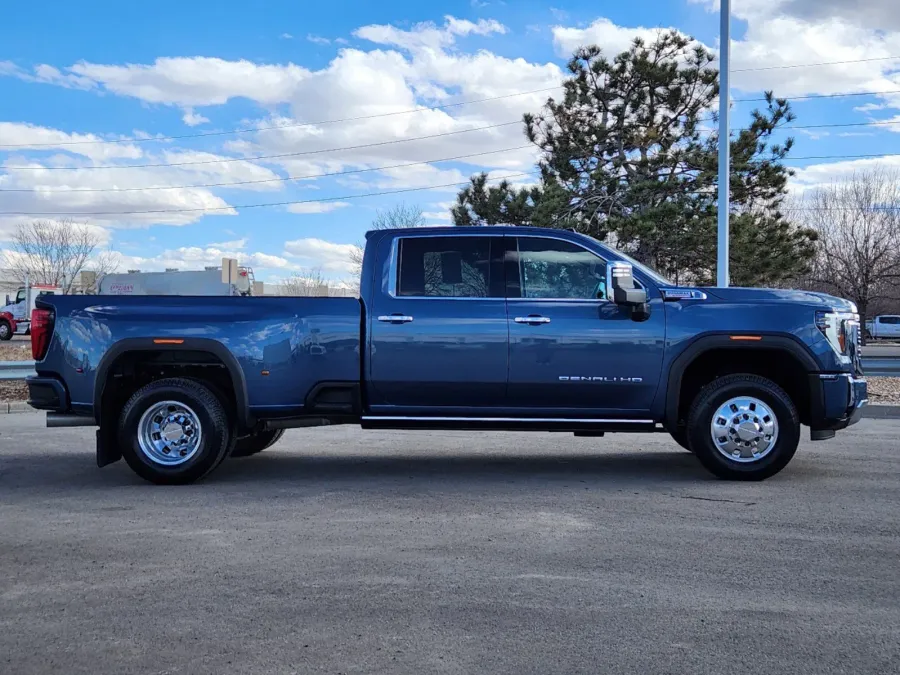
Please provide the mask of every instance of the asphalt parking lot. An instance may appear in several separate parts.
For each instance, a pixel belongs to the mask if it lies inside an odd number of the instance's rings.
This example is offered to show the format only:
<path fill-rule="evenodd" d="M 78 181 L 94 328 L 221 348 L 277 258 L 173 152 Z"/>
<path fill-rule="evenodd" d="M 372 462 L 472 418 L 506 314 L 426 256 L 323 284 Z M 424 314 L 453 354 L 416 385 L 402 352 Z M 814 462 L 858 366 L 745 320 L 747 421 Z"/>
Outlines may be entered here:
<path fill-rule="evenodd" d="M 763 484 L 734 484 L 714 480 L 665 436 L 619 435 L 594 440 L 547 434 L 365 433 L 349 427 L 288 432 L 281 444 L 255 458 L 229 461 L 202 485 L 165 489 L 142 483 L 122 463 L 99 471 L 93 464 L 91 429 L 44 430 L 40 414 L 0 417 L 0 674 L 77 673 L 602 673 L 897 673 L 900 646 L 900 421 L 866 420 L 829 443 L 805 443 L 788 469 Z"/>

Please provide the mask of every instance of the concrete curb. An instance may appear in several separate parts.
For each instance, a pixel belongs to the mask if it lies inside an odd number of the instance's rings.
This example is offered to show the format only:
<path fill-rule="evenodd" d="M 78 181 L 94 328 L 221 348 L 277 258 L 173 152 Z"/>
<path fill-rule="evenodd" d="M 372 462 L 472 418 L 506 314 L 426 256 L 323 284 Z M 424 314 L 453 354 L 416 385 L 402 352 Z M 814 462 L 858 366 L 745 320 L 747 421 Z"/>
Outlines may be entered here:
<path fill-rule="evenodd" d="M 23 401 L 18 401 L 16 402 L 0 402 L 0 414 L 36 413 L 41 412 L 33 408 Z"/>
<path fill-rule="evenodd" d="M 900 419 L 900 405 L 870 404 L 863 409 L 862 417 L 868 419 Z"/>

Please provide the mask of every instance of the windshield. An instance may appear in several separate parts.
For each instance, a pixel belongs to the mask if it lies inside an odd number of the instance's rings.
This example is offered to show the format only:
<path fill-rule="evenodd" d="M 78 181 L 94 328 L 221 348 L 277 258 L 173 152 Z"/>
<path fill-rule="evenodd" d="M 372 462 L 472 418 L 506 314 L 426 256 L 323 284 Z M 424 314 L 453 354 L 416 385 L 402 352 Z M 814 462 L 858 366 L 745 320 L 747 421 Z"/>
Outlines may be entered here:
<path fill-rule="evenodd" d="M 630 263 L 657 284 L 663 286 L 674 286 L 675 284 L 655 271 L 651 268 L 639 262 L 620 250 L 593 237 L 587 236 L 613 251 L 625 261 Z"/>

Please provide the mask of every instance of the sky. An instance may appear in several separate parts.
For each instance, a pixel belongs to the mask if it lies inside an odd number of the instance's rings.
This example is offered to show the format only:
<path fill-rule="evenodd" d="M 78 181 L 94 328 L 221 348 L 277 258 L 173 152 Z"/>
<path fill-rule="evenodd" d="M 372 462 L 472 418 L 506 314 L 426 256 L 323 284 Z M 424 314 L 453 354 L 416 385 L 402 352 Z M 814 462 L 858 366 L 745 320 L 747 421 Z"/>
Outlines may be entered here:
<path fill-rule="evenodd" d="M 660 28 L 674 28 L 718 50 L 718 0 L 544 0 L 439 0 L 428 4 L 406 0 L 312 2 L 296 0 L 126 3 L 101 0 L 79 3 L 46 0 L 40 3 L 5 3 L 0 28 L 0 251 L 5 250 L 18 223 L 69 216 L 92 227 L 102 244 L 120 253 L 122 270 L 199 269 L 229 256 L 253 266 L 257 278 L 271 281 L 316 267 L 333 280 L 347 279 L 353 268 L 348 256 L 378 212 L 400 202 L 421 206 L 428 224 L 450 224 L 449 207 L 467 177 L 482 171 L 520 183 L 530 182 L 536 156 L 523 136 L 521 114 L 538 111 L 548 96 L 558 95 L 567 58 L 579 45 L 598 44 L 609 56 L 624 50 L 636 35 L 652 38 Z M 795 137 L 792 190 L 803 192 L 879 162 L 900 167 L 900 118 L 900 16 L 891 0 L 732 0 L 732 98 L 755 98 L 767 89 L 793 100 L 797 128 L 779 133 Z M 755 103 L 739 101 L 733 105 L 733 125 L 744 123 Z"/>

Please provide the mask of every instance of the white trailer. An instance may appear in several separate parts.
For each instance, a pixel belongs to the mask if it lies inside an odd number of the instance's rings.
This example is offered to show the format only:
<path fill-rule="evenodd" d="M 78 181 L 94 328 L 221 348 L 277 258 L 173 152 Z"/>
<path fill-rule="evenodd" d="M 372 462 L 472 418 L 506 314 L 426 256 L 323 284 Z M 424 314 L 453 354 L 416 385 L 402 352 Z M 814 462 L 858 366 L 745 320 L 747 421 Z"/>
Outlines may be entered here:
<path fill-rule="evenodd" d="M 197 271 L 185 271 L 171 270 L 163 272 L 142 272 L 138 271 L 105 275 L 99 282 L 98 295 L 174 295 L 197 296 L 248 296 L 254 294 L 254 280 L 252 268 L 240 266 L 232 259 L 223 259 L 223 267 L 211 267 Z"/>

